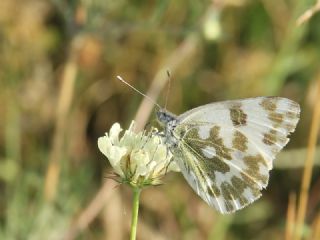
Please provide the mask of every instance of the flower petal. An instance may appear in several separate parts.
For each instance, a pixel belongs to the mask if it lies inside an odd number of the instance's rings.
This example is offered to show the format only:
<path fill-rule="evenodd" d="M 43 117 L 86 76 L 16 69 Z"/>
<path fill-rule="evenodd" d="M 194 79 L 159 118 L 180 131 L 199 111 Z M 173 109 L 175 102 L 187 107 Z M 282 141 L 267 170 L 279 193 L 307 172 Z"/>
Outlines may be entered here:
<path fill-rule="evenodd" d="M 103 136 L 105 137 L 99 137 L 98 140 L 98 147 L 101 152 L 107 157 L 109 157 L 110 153 L 110 149 L 112 146 L 112 144 L 108 136 Z"/>
<path fill-rule="evenodd" d="M 115 172 L 121 176 L 124 176 L 124 174 L 121 168 L 121 162 L 122 158 L 126 155 L 127 151 L 128 150 L 124 147 L 120 147 L 114 146 L 110 149 L 110 154 L 108 158 L 111 165 L 114 168 Z"/>
<path fill-rule="evenodd" d="M 112 144 L 118 144 L 119 142 L 119 134 L 122 130 L 122 128 L 121 128 L 119 123 L 114 123 L 111 128 L 110 131 L 110 137 Z"/>

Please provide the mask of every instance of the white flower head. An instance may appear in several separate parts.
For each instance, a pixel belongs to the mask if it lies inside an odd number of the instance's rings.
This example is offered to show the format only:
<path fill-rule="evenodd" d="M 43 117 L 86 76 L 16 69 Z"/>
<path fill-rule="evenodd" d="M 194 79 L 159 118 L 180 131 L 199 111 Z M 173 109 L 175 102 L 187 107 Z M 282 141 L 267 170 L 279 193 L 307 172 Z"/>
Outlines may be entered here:
<path fill-rule="evenodd" d="M 157 185 L 161 183 L 160 179 L 169 171 L 180 171 L 178 167 L 172 159 L 172 155 L 163 142 L 161 137 L 156 134 L 151 134 L 157 129 L 152 129 L 150 133 L 141 132 L 137 133 L 133 132 L 134 126 L 134 122 L 133 120 L 129 128 L 129 129 L 124 132 L 123 136 L 119 136 L 122 130 L 119 123 L 112 124 L 113 125 L 108 133 L 98 139 L 98 146 L 100 150 L 108 159 L 116 174 L 120 177 L 122 182 L 128 183 L 132 186 L 141 188 L 150 185 Z"/>

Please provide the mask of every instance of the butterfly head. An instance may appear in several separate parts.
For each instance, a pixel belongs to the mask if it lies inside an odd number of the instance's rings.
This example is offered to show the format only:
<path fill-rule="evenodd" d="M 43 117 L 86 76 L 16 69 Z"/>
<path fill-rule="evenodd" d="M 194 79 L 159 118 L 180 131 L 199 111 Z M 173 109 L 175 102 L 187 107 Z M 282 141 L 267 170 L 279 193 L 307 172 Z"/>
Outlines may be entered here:
<path fill-rule="evenodd" d="M 177 146 L 177 140 L 174 136 L 173 138 L 173 132 L 177 125 L 178 125 L 178 121 L 176 116 L 173 114 L 161 108 L 156 114 L 157 115 L 157 119 L 164 129 L 165 142 L 169 148 Z"/>
<path fill-rule="evenodd" d="M 161 110 L 157 111 L 156 115 L 158 120 L 161 125 L 166 126 L 167 126 L 167 124 L 171 122 L 175 122 L 176 120 L 176 116 L 173 114 L 169 112 L 164 109 L 159 109 Z"/>

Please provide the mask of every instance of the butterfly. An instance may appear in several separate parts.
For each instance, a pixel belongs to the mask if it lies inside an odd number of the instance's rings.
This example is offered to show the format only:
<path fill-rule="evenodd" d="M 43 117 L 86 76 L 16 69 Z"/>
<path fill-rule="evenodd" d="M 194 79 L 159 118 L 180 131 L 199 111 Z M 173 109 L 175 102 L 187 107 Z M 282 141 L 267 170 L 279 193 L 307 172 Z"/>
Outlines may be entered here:
<path fill-rule="evenodd" d="M 160 110 L 156 113 L 158 121 L 164 128 L 164 141 L 171 153 L 175 162 L 179 167 L 185 179 L 197 194 L 209 205 L 213 207 L 223 214 L 231 213 L 243 208 L 258 199 L 261 195 L 261 190 L 267 187 L 269 176 L 269 172 L 272 168 L 276 154 L 289 142 L 288 135 L 294 131 L 299 120 L 300 114 L 300 108 L 299 104 L 289 99 L 280 97 L 260 97 L 236 100 L 217 102 L 197 107 L 177 116 L 162 108 L 149 97 L 138 90 L 125 81 L 118 75 L 118 79 L 154 103 Z"/>
<path fill-rule="evenodd" d="M 294 130 L 299 120 L 300 110 L 299 104 L 289 99 L 278 97 L 258 97 L 247 99 L 218 102 L 205 105 L 192 109 L 178 116 L 162 109 L 157 112 L 157 119 L 164 128 L 164 141 L 172 154 L 174 160 L 178 165 L 184 177 L 196 193 L 208 204 L 218 210 L 221 214 L 231 213 L 241 209 L 261 197 L 261 190 L 267 187 L 269 176 L 269 172 L 272 168 L 276 154 L 290 141 L 287 137 Z"/>

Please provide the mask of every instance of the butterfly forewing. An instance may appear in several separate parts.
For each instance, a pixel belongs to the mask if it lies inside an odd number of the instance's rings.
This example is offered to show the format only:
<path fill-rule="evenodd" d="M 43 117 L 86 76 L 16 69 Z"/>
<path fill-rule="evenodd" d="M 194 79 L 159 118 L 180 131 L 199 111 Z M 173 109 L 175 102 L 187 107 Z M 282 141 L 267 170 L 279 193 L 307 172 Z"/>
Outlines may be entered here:
<path fill-rule="evenodd" d="M 240 209 L 259 198 L 261 189 L 267 186 L 270 170 L 276 154 L 285 146 L 288 141 L 287 135 L 294 130 L 299 119 L 300 108 L 298 104 L 288 99 L 276 97 L 260 97 L 249 99 L 219 102 L 198 107 L 187 112 L 177 117 L 175 127 L 170 129 L 169 135 L 167 126 L 167 141 L 176 144 L 169 146 L 178 165 L 187 181 L 202 199 L 222 213 L 229 213 Z"/>

